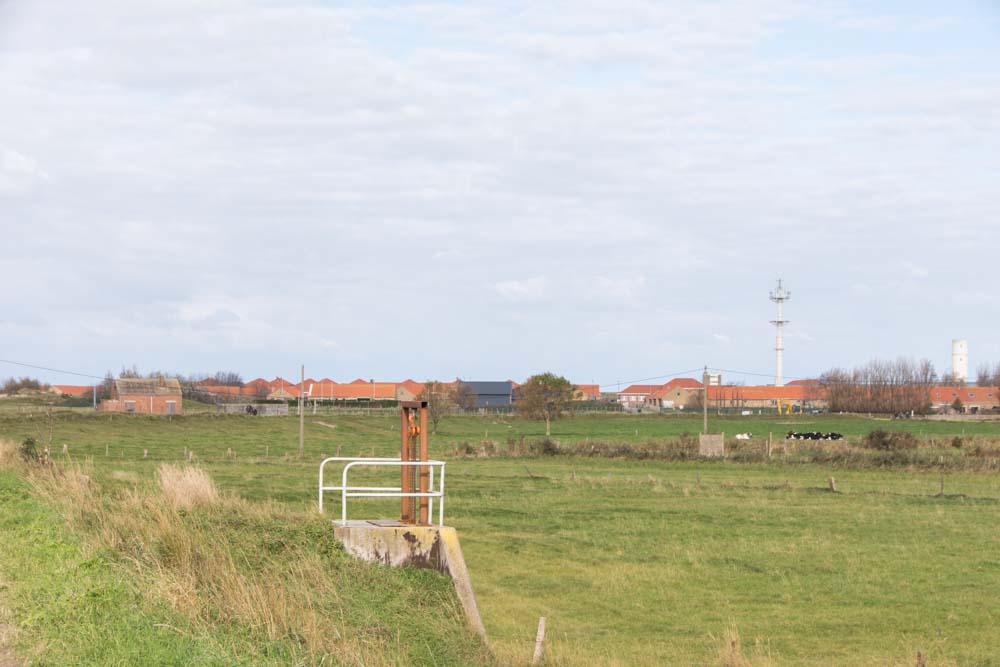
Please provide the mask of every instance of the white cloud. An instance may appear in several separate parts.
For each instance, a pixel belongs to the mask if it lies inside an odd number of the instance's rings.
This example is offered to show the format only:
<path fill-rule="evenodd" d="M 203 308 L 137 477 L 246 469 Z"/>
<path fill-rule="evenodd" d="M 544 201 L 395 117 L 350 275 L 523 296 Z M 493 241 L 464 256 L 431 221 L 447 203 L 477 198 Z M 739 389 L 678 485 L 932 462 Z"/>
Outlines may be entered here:
<path fill-rule="evenodd" d="M 12 149 L 0 146 L 0 195 L 24 191 L 41 182 L 49 180 L 49 175 L 38 163 L 35 159 L 26 156 Z"/>
<path fill-rule="evenodd" d="M 520 280 L 516 279 L 497 282 L 494 286 L 495 291 L 503 298 L 512 302 L 535 301 L 545 296 L 549 280 L 543 275 Z"/>
<path fill-rule="evenodd" d="M 993 177 L 1000 165 L 1000 79 L 992 68 L 1000 48 L 975 31 L 981 17 L 957 8 L 874 11 L 825 1 L 765 0 L 663 3 L 625 0 L 611 13 L 600 3 L 560 2 L 512 10 L 502 3 L 266 3 L 250 0 L 63 3 L 41 0 L 0 9 L 0 88 L 5 92 L 0 138 L 0 259 L 9 270 L 35 278 L 0 295 L 10 345 L 34 357 L 84 354 L 101 368 L 134 362 L 163 367 L 173 358 L 209 368 L 227 365 L 258 375 L 308 353 L 346 375 L 509 375 L 507 368 L 566 365 L 568 373 L 644 376 L 648 367 L 685 368 L 708 332 L 736 321 L 762 322 L 763 332 L 739 337 L 729 352 L 747 369 L 771 362 L 766 292 L 779 273 L 797 290 L 822 292 L 823 321 L 873 321 L 902 347 L 930 344 L 907 333 L 926 329 L 917 311 L 884 317 L 887 294 L 919 292 L 928 303 L 950 304 L 949 318 L 972 339 L 996 330 L 996 316 L 949 296 L 977 278 L 997 247 L 1000 198 Z M 862 327 L 831 337 L 841 358 L 868 355 L 867 335 Z M 415 362 L 389 355 L 403 329 L 428 352 Z M 481 355 L 482 345 L 506 346 L 514 335 L 521 341 L 515 358 Z M 94 337 L 56 336 L 53 323 L 75 322 Z M 786 314 L 799 326 L 812 326 L 803 307 L 793 300 Z M 550 346 L 546 336 L 560 326 L 575 332 Z M 121 330 L 141 331 L 142 345 L 122 342 Z M 499 303 L 546 304 L 545 308 L 496 308 Z"/>

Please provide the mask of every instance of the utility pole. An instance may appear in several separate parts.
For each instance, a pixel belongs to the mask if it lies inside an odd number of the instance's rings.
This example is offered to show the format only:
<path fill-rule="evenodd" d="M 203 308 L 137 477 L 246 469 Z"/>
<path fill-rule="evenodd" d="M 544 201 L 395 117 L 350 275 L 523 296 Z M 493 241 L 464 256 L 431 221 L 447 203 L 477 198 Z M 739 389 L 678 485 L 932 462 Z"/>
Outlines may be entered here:
<path fill-rule="evenodd" d="M 299 457 L 301 460 L 304 456 L 304 376 L 304 364 L 301 367 L 300 383 L 299 402 Z"/>
<path fill-rule="evenodd" d="M 779 279 L 777 285 L 777 289 L 769 294 L 770 300 L 777 304 L 777 319 L 769 322 L 776 326 L 776 365 L 775 386 L 780 387 L 784 385 L 783 374 L 783 336 L 782 334 L 783 326 L 789 322 L 782 319 L 782 308 L 783 302 L 790 299 L 790 293 L 783 288 L 781 279 Z"/>
<path fill-rule="evenodd" d="M 703 434 L 707 434 L 708 430 L 708 395 L 709 373 L 708 375 L 707 364 L 704 369 L 703 376 Z"/>
<path fill-rule="evenodd" d="M 96 382 L 92 388 L 93 394 L 93 407 L 96 411 L 97 406 L 96 389 L 97 387 Z"/>

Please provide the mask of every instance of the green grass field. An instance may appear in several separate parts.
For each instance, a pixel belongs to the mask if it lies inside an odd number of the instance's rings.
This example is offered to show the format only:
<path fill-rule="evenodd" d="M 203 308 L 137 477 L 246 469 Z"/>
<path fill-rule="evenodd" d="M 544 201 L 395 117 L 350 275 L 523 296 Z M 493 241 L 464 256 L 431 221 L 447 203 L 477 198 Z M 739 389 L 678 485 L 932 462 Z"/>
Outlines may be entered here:
<path fill-rule="evenodd" d="M 448 460 L 446 522 L 458 528 L 492 646 L 501 664 L 528 662 L 538 616 L 548 617 L 550 657 L 557 664 L 724 664 L 720 652 L 735 629 L 742 639 L 742 651 L 754 665 L 913 665 L 919 650 L 935 665 L 1000 665 L 1000 475 L 990 471 L 992 449 L 982 455 L 986 470 L 926 466 L 862 467 L 817 465 L 793 456 L 758 462 L 640 460 L 588 456 L 456 457 L 468 442 L 474 452 L 483 440 L 504 443 L 541 438 L 545 425 L 511 418 L 466 417 L 444 420 L 432 442 L 432 455 Z M 119 491 L 151 485 L 157 464 L 179 461 L 188 449 L 223 489 L 255 501 L 272 500 L 303 516 L 315 509 L 316 465 L 324 455 L 392 455 L 398 450 L 397 419 L 388 417 L 307 416 L 305 461 L 288 458 L 297 450 L 298 419 L 192 416 L 169 418 L 37 414 L 0 416 L 0 438 L 19 441 L 28 436 L 51 446 L 58 462 L 65 443 L 73 460 L 87 463 L 104 486 Z M 965 455 L 947 443 L 954 436 L 1000 440 L 1000 424 L 878 420 L 827 416 L 710 419 L 712 430 L 776 435 L 787 430 L 835 430 L 856 438 L 875 428 L 913 431 L 926 441 L 927 460 Z M 575 417 L 555 423 L 552 436 L 561 443 L 616 442 L 646 443 L 700 431 L 699 418 L 608 415 Z M 394 503 L 358 500 L 350 509 L 354 518 L 392 517 L 399 512 Z M 431 651 L 405 658 L 415 664 L 440 664 L 445 658 Z M 827 490 L 829 477 L 836 477 L 837 493 Z M 330 497 L 330 514 L 336 514 L 338 502 Z M 444 641 L 439 651 L 458 650 Z"/>

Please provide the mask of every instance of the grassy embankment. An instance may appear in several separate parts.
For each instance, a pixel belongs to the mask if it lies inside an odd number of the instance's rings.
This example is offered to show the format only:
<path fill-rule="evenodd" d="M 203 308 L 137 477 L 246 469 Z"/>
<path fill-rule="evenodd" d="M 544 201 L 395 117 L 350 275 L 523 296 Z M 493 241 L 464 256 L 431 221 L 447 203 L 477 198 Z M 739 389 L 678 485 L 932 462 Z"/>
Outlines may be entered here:
<path fill-rule="evenodd" d="M 1000 663 L 1000 559 L 1000 475 L 988 472 L 991 452 L 987 438 L 1000 435 L 1000 425 L 987 423 L 893 422 L 827 416 L 737 419 L 715 428 L 728 431 L 836 430 L 856 437 L 876 427 L 913 430 L 929 440 L 921 449 L 927 466 L 815 465 L 803 450 L 755 463 L 617 459 L 595 456 L 457 458 L 454 451 L 481 450 L 480 440 L 497 440 L 499 450 L 541 436 L 542 424 L 496 418 L 446 420 L 431 445 L 434 455 L 449 458 L 447 520 L 460 531 L 485 622 L 501 660 L 526 660 L 538 615 L 549 617 L 550 653 L 562 664 L 719 664 L 726 633 L 735 628 L 743 638 L 741 650 L 757 664 L 912 665 L 918 649 L 935 664 L 987 665 Z M 191 450 L 222 487 L 245 498 L 276 500 L 274 512 L 293 512 L 294 523 L 308 526 L 314 501 L 315 465 L 322 455 L 390 454 L 397 445 L 395 418 L 308 417 L 306 462 L 284 458 L 296 448 L 298 420 L 194 417 L 176 419 L 75 417 L 56 419 L 0 418 L 0 434 L 12 439 L 51 437 L 57 460 L 64 442 L 76 460 L 92 459 L 94 479 L 108 489 L 124 493 L 153 487 L 156 467 Z M 643 444 L 699 430 L 698 419 L 614 416 L 576 418 L 558 423 L 554 433 L 563 446 L 574 441 L 585 451 L 596 441 Z M 393 516 L 395 505 L 360 501 L 352 516 Z M 323 550 L 325 527 L 302 536 L 301 551 Z M 932 465 L 944 456 L 974 461 L 970 469 Z M 969 457 L 973 435 L 987 449 Z M 966 432 L 964 448 L 951 447 L 951 438 Z M 264 523 L 249 530 L 264 535 L 274 530 Z M 826 490 L 829 476 L 837 477 L 837 493 Z M 220 521 L 235 510 L 220 510 Z"/>
<path fill-rule="evenodd" d="M 88 475 L 70 461 L 52 468 L 20 463 L 10 442 L 0 443 L 0 573 L 5 584 L 0 596 L 17 630 L 12 640 L 20 656 L 34 664 L 202 665 L 315 664 L 332 665 L 489 664 L 489 656 L 466 625 L 447 577 L 429 571 L 393 570 L 364 564 L 344 554 L 321 517 L 268 502 L 252 502 L 219 491 L 202 469 L 161 464 L 154 478 L 133 485 L 130 474 L 87 467 Z M 119 482 L 116 493 L 102 488 L 101 479 Z"/>

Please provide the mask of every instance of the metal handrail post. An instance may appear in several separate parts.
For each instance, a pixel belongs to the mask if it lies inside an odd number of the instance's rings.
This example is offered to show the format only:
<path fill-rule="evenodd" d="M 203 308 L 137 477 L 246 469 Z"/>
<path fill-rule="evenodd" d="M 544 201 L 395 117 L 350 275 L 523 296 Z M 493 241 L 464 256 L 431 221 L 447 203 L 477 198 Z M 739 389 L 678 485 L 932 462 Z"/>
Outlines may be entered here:
<path fill-rule="evenodd" d="M 440 480 L 440 487 L 439 492 L 440 492 L 439 515 L 439 526 L 443 526 L 444 501 L 445 465 L 442 461 L 441 467 Z"/>

